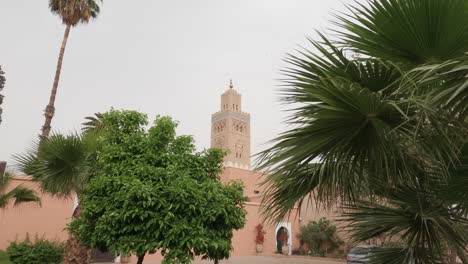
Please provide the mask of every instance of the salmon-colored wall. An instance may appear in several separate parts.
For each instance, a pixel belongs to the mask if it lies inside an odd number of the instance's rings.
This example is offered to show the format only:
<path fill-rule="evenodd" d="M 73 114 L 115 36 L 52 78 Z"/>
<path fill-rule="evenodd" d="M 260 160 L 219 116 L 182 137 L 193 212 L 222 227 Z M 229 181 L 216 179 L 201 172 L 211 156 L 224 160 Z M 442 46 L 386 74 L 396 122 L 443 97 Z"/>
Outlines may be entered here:
<path fill-rule="evenodd" d="M 8 190 L 20 185 L 36 190 L 41 196 L 41 205 L 34 203 L 25 203 L 15 206 L 10 205 L 4 209 L 0 209 L 0 249 L 6 249 L 11 241 L 13 241 L 17 238 L 21 241 L 25 236 L 28 232 L 32 240 L 36 234 L 41 237 L 51 240 L 59 240 L 64 241 L 67 237 L 67 233 L 64 229 L 72 214 L 73 202 L 71 199 L 58 199 L 42 193 L 41 195 L 36 183 L 32 182 L 29 177 L 21 176 L 15 176 L 9 185 Z"/>
<path fill-rule="evenodd" d="M 322 206 L 318 206 L 313 202 L 307 202 L 305 201 L 300 211 L 301 215 L 301 225 L 306 225 L 310 221 L 318 221 L 322 218 L 325 218 L 331 221 L 331 223 L 337 227 L 336 234 L 346 243 L 349 239 L 349 233 L 345 229 L 347 223 L 338 220 L 341 215 L 341 211 L 337 207 L 323 208 Z"/>
<path fill-rule="evenodd" d="M 41 194 L 42 206 L 35 204 L 25 204 L 15 207 L 10 206 L 6 209 L 0 212 L 0 249 L 4 249 L 8 246 L 9 241 L 13 241 L 17 237 L 22 240 L 27 232 L 33 237 L 36 233 L 49 239 L 65 240 L 68 234 L 64 230 L 71 217 L 73 205 L 73 201 L 55 198 L 45 194 Z M 246 220 L 246 224 L 243 229 L 235 231 L 232 242 L 233 248 L 232 255 L 236 256 L 257 255 L 255 241 L 256 231 L 255 226 L 260 223 L 262 218 L 259 214 L 259 202 L 262 190 L 258 185 L 261 180 L 262 174 L 242 169 L 226 167 L 221 177 L 221 181 L 225 183 L 232 180 L 240 180 L 245 184 L 244 193 L 250 200 L 243 205 L 247 212 Z M 276 242 L 275 225 L 264 224 L 266 232 L 263 253 L 268 255 L 276 252 Z M 284 222 L 290 222 L 292 231 L 290 235 L 292 242 L 292 249 L 299 249 L 299 241 L 297 238 L 300 224 L 299 217 L 295 217 L 298 209 L 294 209 L 290 219 L 285 219 Z M 27 177 L 14 177 L 10 189 L 20 184 L 38 190 L 36 184 Z M 161 254 L 153 254 L 145 257 L 146 260 L 161 260 Z M 131 263 L 136 262 L 134 255 L 131 259 Z"/>

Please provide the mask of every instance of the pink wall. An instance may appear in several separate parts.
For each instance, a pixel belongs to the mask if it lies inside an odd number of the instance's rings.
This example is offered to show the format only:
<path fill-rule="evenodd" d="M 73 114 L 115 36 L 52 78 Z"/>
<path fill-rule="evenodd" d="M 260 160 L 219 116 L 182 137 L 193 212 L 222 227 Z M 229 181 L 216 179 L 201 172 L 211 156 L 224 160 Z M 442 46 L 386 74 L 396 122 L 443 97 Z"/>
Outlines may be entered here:
<path fill-rule="evenodd" d="M 9 242 L 14 240 L 18 236 L 21 240 L 28 232 L 32 237 L 36 234 L 43 235 L 48 239 L 55 239 L 64 240 L 68 237 L 64 228 L 69 221 L 72 213 L 73 203 L 71 199 L 66 200 L 62 199 L 54 198 L 42 193 L 42 206 L 35 204 L 26 204 L 15 207 L 8 207 L 7 209 L 0 211 L 0 249 L 4 249 L 8 246 Z M 256 255 L 255 246 L 255 237 L 256 235 L 255 226 L 262 221 L 259 212 L 259 198 L 262 191 L 258 184 L 261 180 L 261 174 L 246 170 L 228 167 L 225 170 L 221 177 L 222 182 L 227 182 L 231 180 L 239 180 L 243 181 L 245 186 L 244 195 L 249 197 L 249 202 L 245 203 L 245 208 L 247 212 L 247 221 L 245 226 L 242 230 L 235 231 L 233 239 L 233 247 L 232 256 Z M 271 225 L 265 224 L 265 231 L 266 231 L 263 254 L 273 254 L 276 250 L 276 241 L 275 226 Z M 294 210 L 290 220 L 285 219 L 284 222 L 291 222 L 292 232 L 292 249 L 297 249 L 299 246 L 299 242 L 296 236 L 299 230 L 299 219 L 295 216 L 297 208 Z M 15 177 L 10 186 L 12 188 L 20 184 L 38 190 L 36 184 L 26 177 Z M 160 254 L 153 255 L 149 255 L 144 259 L 151 260 L 161 260 Z M 258 195 L 253 191 L 259 191 Z M 135 258 L 130 258 L 134 262 Z"/>
<path fill-rule="evenodd" d="M 59 199 L 50 197 L 49 195 L 41 194 L 41 205 L 34 203 L 27 203 L 16 206 L 9 205 L 6 209 L 0 210 L 0 249 L 6 249 L 10 241 L 14 241 L 16 238 L 23 239 L 28 232 L 32 239 L 36 234 L 51 240 L 65 240 L 68 234 L 64 230 L 71 216 L 73 207 L 73 203 L 71 199 Z M 15 176 L 9 186 L 9 190 L 19 185 L 34 189 L 40 194 L 36 184 L 27 177 Z"/>
<path fill-rule="evenodd" d="M 304 202 L 304 203 L 300 211 L 302 220 L 300 225 L 306 225 L 310 221 L 319 221 L 320 218 L 325 218 L 331 221 L 331 223 L 337 227 L 337 234 L 341 239 L 345 241 L 349 241 L 349 233 L 345 231 L 346 223 L 342 221 L 338 221 L 341 215 L 342 211 L 336 207 L 324 208 L 321 206 L 317 207 L 317 206 L 313 201 L 312 203 L 308 202 Z"/>
<path fill-rule="evenodd" d="M 247 202 L 244 208 L 248 211 L 247 218 L 247 222 L 244 228 L 235 232 L 233 239 L 233 249 L 232 256 L 242 256 L 257 255 L 255 247 L 256 245 L 255 241 L 256 233 L 255 225 L 261 223 L 258 211 L 259 207 L 257 203 Z M 276 251 L 276 229 L 275 225 L 264 223 L 265 239 L 263 246 L 263 254 L 268 255 L 274 254 Z M 284 218 L 284 222 L 291 222 L 292 236 L 290 234 L 292 241 L 292 249 L 296 249 L 299 248 L 299 241 L 296 236 L 299 230 L 299 223 L 293 216 L 290 220 Z"/>

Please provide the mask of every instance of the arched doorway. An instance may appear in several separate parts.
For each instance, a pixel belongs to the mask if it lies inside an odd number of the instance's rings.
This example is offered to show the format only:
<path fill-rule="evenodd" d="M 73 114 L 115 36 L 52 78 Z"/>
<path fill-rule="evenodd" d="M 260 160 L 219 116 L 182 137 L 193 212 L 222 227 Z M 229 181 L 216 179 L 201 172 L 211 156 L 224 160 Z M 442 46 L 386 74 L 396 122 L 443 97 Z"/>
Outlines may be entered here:
<path fill-rule="evenodd" d="M 277 230 L 276 237 L 277 253 L 283 254 L 282 253 L 282 249 L 283 241 L 285 238 L 285 233 L 287 237 L 287 229 L 285 227 L 281 227 Z"/>
<path fill-rule="evenodd" d="M 276 224 L 276 246 L 277 252 L 282 253 L 282 241 L 284 241 L 284 237 L 288 237 L 285 243 L 288 247 L 288 255 L 292 254 L 291 253 L 292 243 L 292 235 L 291 223 L 289 222 L 281 222 Z"/>

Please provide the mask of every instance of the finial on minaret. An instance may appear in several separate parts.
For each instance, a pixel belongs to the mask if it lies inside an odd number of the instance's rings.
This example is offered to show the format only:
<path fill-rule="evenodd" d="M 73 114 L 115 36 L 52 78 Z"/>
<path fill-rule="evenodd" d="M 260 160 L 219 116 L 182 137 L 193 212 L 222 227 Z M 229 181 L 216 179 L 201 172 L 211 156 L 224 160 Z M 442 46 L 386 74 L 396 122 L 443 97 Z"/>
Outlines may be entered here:
<path fill-rule="evenodd" d="M 230 79 L 230 84 L 229 86 L 232 90 L 234 88 L 232 79 Z"/>

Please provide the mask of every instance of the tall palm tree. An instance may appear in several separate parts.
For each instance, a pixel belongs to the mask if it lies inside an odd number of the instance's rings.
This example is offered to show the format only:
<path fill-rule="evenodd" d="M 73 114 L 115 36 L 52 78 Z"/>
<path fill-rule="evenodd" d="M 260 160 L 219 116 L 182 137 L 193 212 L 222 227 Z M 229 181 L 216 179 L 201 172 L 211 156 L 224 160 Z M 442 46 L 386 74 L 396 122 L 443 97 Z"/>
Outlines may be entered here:
<path fill-rule="evenodd" d="M 17 206 L 17 205 L 28 202 L 40 202 L 40 199 L 34 191 L 30 189 L 24 187 L 20 185 L 16 187 L 9 191 L 7 191 L 7 188 L 12 179 L 11 175 L 7 174 L 0 178 L 0 209 L 3 209 L 7 207 L 7 205 L 13 202 L 13 205 Z"/>
<path fill-rule="evenodd" d="M 1 64 L 0 67 L 0 93 L 3 90 L 5 83 L 6 80 L 4 76 L 5 73 L 2 71 Z M 1 107 L 1 104 L 2 106 L 4 96 L 1 93 L 0 96 L 0 123 L 2 122 L 2 118 L 1 116 L 3 111 Z"/>
<path fill-rule="evenodd" d="M 310 41 L 315 50 L 304 49 L 288 56 L 289 67 L 284 70 L 285 84 L 282 90 L 284 103 L 297 106 L 288 120 L 292 128 L 274 139 L 272 147 L 259 154 L 259 168 L 269 173 L 264 183 L 267 188 L 263 201 L 263 213 L 271 219 L 282 218 L 297 203 L 301 204 L 310 197 L 325 207 L 333 203 L 343 205 L 354 213 L 346 216 L 354 223 L 351 227 L 355 240 L 359 241 L 394 232 L 404 245 L 400 250 L 386 249 L 375 253 L 375 263 L 415 263 L 436 263 L 445 257 L 444 242 L 457 249 L 462 257 L 466 247 L 467 213 L 459 207 L 466 202 L 466 196 L 458 196 L 448 201 L 435 186 L 451 186 L 452 168 L 466 166 L 461 150 L 468 138 L 468 126 L 466 122 L 468 110 L 468 15 L 468 2 L 464 0 L 368 0 L 366 4 L 356 2 L 348 8 L 350 14 L 338 14 L 334 22 L 339 28 L 334 31 L 336 37 L 330 40 L 320 33 L 320 41 Z M 384 225 L 385 221 L 394 228 L 383 231 L 368 229 Z M 466 172 L 457 178 L 465 183 L 468 176 Z M 360 233 L 367 226 L 365 237 Z M 406 219 L 406 226 L 400 224 Z"/>
<path fill-rule="evenodd" d="M 69 135 L 53 134 L 34 143 L 27 153 L 15 156 L 19 169 L 28 175 L 32 176 L 34 180 L 38 182 L 43 191 L 58 197 L 73 197 L 75 202 L 75 207 L 73 211 L 72 217 L 79 217 L 80 213 L 79 200 L 80 194 L 91 177 L 95 174 L 97 166 L 97 155 L 100 145 L 97 139 L 97 134 L 93 133 L 87 133 L 85 134 L 73 134 Z M 89 249 L 83 247 L 75 237 L 70 235 L 66 245 L 65 264 L 85 263 L 89 263 L 90 253 Z"/>
<path fill-rule="evenodd" d="M 98 2 L 103 2 L 96 0 L 49 0 L 49 7 L 52 13 L 59 15 L 63 22 L 66 26 L 58 59 L 53 85 L 50 96 L 48 105 L 46 106 L 45 113 L 45 122 L 42 128 L 42 137 L 46 137 L 49 135 L 51 128 L 51 123 L 55 110 L 55 102 L 58 86 L 62 65 L 65 50 L 68 38 L 71 28 L 80 23 L 88 23 L 92 18 L 96 18 L 98 16 L 100 9 Z"/>

